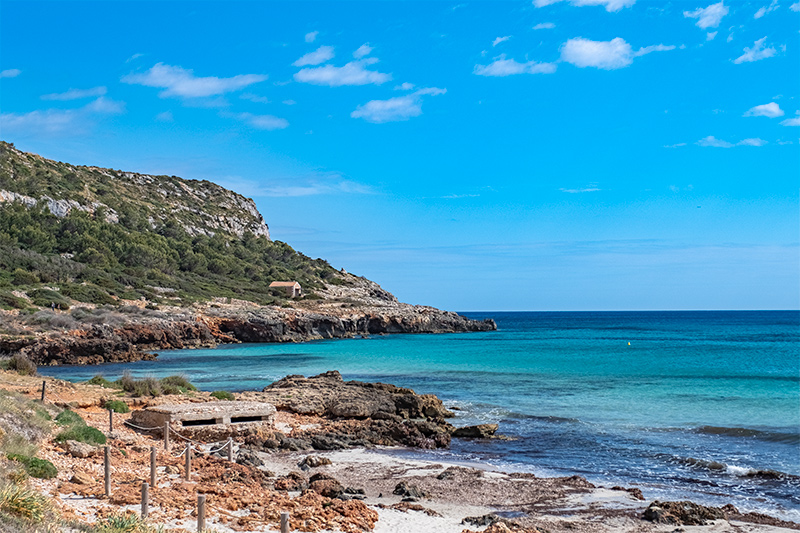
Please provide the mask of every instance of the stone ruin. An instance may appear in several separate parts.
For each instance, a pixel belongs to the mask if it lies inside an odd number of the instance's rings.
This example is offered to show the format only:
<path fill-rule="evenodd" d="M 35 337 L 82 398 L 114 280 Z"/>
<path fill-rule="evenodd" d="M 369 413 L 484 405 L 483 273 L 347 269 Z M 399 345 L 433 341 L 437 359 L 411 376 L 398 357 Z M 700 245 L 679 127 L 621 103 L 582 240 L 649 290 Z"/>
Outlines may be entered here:
<path fill-rule="evenodd" d="M 235 401 L 217 401 L 211 402 L 180 404 L 164 404 L 133 411 L 130 422 L 134 429 L 144 428 L 157 434 L 163 434 L 163 428 L 167 422 L 173 430 L 183 435 L 201 439 L 217 439 L 250 433 L 260 428 L 273 429 L 276 410 L 272 404 L 261 402 Z"/>

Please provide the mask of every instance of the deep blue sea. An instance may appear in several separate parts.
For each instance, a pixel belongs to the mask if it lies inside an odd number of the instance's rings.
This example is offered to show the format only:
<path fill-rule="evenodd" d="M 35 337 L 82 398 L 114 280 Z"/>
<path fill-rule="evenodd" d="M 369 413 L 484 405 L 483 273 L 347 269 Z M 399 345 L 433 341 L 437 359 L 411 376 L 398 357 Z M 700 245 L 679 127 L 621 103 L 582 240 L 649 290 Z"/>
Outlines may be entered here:
<path fill-rule="evenodd" d="M 337 368 L 345 379 L 387 382 L 440 396 L 447 406 L 458 406 L 456 425 L 498 421 L 501 432 L 515 440 L 477 441 L 454 440 L 452 450 L 422 453 L 428 458 L 486 462 L 504 470 L 530 471 L 540 475 L 581 475 L 598 484 L 639 486 L 648 498 L 686 498 L 713 505 L 732 503 L 744 511 L 759 511 L 800 522 L 800 312 L 796 311 L 723 312 L 574 312 L 466 313 L 475 318 L 494 318 L 498 324 L 497 332 L 433 335 L 394 335 L 292 344 L 227 345 L 212 349 L 164 351 L 156 361 L 86 367 L 40 367 L 41 373 L 75 381 L 100 373 L 113 380 L 129 369 L 135 376 L 183 374 L 206 391 L 259 389 L 288 374 L 312 375 Z"/>

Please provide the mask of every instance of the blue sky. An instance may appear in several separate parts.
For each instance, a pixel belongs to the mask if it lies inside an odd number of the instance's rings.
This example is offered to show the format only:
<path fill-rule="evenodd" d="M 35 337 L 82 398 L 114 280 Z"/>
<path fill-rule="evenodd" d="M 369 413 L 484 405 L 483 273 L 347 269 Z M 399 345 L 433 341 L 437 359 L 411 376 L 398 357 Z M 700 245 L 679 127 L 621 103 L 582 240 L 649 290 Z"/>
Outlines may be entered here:
<path fill-rule="evenodd" d="M 405 301 L 459 310 L 758 309 L 798 308 L 800 270 L 798 198 L 800 179 L 800 1 L 533 0 L 516 2 L 39 2 L 0 1 L 0 136 L 22 149 L 63 161 L 215 181 L 255 199 L 277 240 L 376 281 Z"/>

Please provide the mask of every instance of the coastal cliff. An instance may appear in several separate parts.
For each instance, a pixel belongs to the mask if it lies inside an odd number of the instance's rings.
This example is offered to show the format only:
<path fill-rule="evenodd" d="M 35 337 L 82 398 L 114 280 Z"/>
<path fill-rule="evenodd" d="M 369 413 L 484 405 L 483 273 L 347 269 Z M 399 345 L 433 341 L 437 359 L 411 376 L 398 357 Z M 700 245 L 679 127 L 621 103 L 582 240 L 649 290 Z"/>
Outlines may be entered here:
<path fill-rule="evenodd" d="M 430 307 L 405 304 L 370 280 L 335 269 L 322 259 L 311 259 L 282 242 L 270 240 L 268 226 L 252 200 L 209 182 L 61 163 L 19 150 L 9 143 L 0 142 L 0 356 L 22 354 L 38 365 L 126 362 L 156 357 L 151 351 L 241 342 L 290 342 L 395 333 L 438 333 L 494 330 L 493 320 L 478 321 Z M 290 298 L 283 292 L 270 287 L 271 281 L 299 281 L 303 291 L 302 298 Z"/>

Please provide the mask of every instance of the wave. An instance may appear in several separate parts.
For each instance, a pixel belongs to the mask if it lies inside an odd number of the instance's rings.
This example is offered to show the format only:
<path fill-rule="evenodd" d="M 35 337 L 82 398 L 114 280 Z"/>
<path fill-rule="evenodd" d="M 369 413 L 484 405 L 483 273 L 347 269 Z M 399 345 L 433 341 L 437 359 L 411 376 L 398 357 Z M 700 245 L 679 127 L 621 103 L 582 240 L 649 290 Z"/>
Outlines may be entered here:
<path fill-rule="evenodd" d="M 754 438 L 770 442 L 775 442 L 789 444 L 796 444 L 800 443 L 800 432 L 787 432 L 764 430 L 751 428 L 735 427 L 713 426 L 706 425 L 695 428 L 693 431 L 697 433 L 711 435 L 718 435 L 743 438 Z"/>
<path fill-rule="evenodd" d="M 800 481 L 800 476 L 795 475 L 770 469 L 760 469 L 728 464 L 713 460 L 699 459 L 691 457 L 673 457 L 674 461 L 681 463 L 695 469 L 705 470 L 722 474 L 727 474 L 739 478 L 746 478 L 762 480 L 793 481 Z"/>

